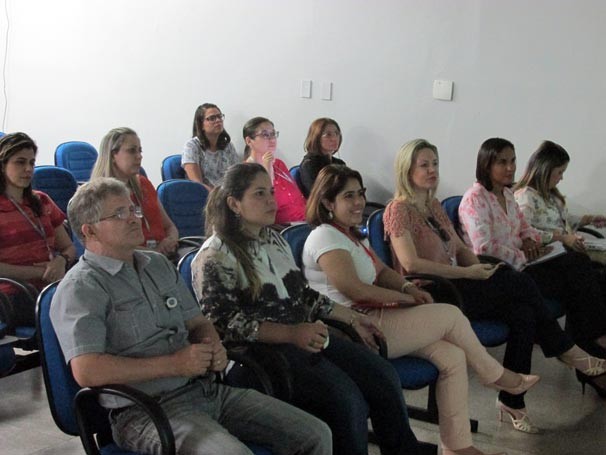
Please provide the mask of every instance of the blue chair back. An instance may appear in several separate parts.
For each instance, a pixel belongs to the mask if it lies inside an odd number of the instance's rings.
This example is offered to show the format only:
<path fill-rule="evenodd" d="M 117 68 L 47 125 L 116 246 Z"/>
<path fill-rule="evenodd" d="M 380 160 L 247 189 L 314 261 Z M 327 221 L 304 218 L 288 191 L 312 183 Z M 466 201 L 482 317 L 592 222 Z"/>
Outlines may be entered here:
<path fill-rule="evenodd" d="M 199 183 L 187 180 L 172 179 L 161 183 L 157 190 L 159 199 L 168 215 L 178 229 L 179 237 L 194 236 L 204 236 L 204 210 L 208 195 L 207 189 Z"/>
<path fill-rule="evenodd" d="M 290 173 L 293 179 L 296 183 L 303 195 L 308 196 L 301 179 L 300 172 L 300 165 L 293 165 L 289 170 Z"/>
<path fill-rule="evenodd" d="M 461 225 L 458 212 L 459 207 L 462 200 L 462 196 L 458 195 L 446 198 L 442 200 L 441 204 L 447 215 L 451 221 L 454 227 L 456 232 L 460 235 L 461 231 Z"/>
<path fill-rule="evenodd" d="M 67 169 L 72 172 L 75 178 L 78 182 L 85 182 L 89 180 L 91 172 L 98 155 L 96 149 L 89 143 L 78 141 L 71 141 L 60 144 L 55 151 L 55 165 Z"/>
<path fill-rule="evenodd" d="M 147 174 L 144 168 L 142 167 L 140 167 L 139 174 L 147 178 Z"/>
<path fill-rule="evenodd" d="M 281 234 L 290 246 L 293 256 L 298 267 L 302 270 L 302 255 L 305 242 L 312 230 L 312 227 L 308 224 L 297 224 L 288 227 L 281 231 Z"/>
<path fill-rule="evenodd" d="M 161 167 L 161 173 L 162 181 L 173 179 L 186 179 L 187 177 L 185 172 L 181 165 L 181 155 L 180 154 L 176 155 L 171 155 L 163 159 Z"/>
<path fill-rule="evenodd" d="M 388 243 L 385 239 L 384 232 L 383 214 L 385 209 L 381 207 L 381 209 L 376 210 L 368 217 L 367 224 L 367 233 L 369 242 L 371 247 L 377 255 L 387 266 L 392 267 L 393 265 L 391 250 Z"/>
<path fill-rule="evenodd" d="M 33 189 L 41 191 L 47 194 L 57 205 L 64 213 L 67 213 L 67 204 L 76 191 L 78 186 L 76 179 L 70 171 L 64 168 L 50 165 L 35 166 L 32 184 Z"/>
<path fill-rule="evenodd" d="M 191 293 L 195 296 L 195 295 L 192 283 L 192 275 L 191 264 L 199 250 L 199 248 L 196 248 L 188 253 L 179 260 L 178 265 L 178 271 L 188 287 Z"/>

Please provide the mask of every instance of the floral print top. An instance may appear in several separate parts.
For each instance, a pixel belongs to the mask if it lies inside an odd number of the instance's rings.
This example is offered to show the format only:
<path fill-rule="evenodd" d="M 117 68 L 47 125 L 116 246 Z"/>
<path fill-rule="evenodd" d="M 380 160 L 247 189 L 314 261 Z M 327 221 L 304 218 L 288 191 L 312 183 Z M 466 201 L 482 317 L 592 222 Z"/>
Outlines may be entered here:
<path fill-rule="evenodd" d="M 385 233 L 386 237 L 401 237 L 405 231 L 409 232 L 413 241 L 418 257 L 444 264 L 451 264 L 456 256 L 456 245 L 454 241 L 443 242 L 437 232 L 429 226 L 425 217 L 411 203 L 401 200 L 393 200 L 387 205 L 383 217 Z M 452 240 L 457 235 L 450 220 L 437 199 L 433 199 L 430 206 L 430 212 L 442 228 L 449 234 Z M 403 274 L 407 273 L 399 262 L 392 245 L 392 260 L 396 271 Z"/>
<path fill-rule="evenodd" d="M 481 184 L 476 182 L 464 195 L 459 208 L 459 214 L 465 242 L 472 247 L 475 254 L 482 254 L 494 256 L 511 264 L 515 269 L 520 270 L 527 261 L 526 257 L 521 248 L 523 240 L 528 237 L 540 243 L 541 237 L 538 231 L 529 225 L 516 202 L 512 191 L 508 188 L 504 188 L 503 192 L 506 202 L 506 212 L 500 205 L 495 194 L 485 189 Z"/>
<path fill-rule="evenodd" d="M 581 217 L 569 214 L 566 206 L 558 198 L 551 196 L 546 200 L 533 188 L 529 187 L 525 187 L 515 191 L 515 198 L 520 208 L 526 219 L 541 235 L 542 242 L 545 244 L 552 242 L 554 231 L 566 232 L 571 233 L 580 225 Z"/>
<path fill-rule="evenodd" d="M 256 300 L 252 299 L 248 281 L 243 270 L 233 253 L 217 235 L 213 235 L 205 241 L 192 263 L 192 282 L 196 296 L 202 308 L 203 313 L 212 319 L 225 341 L 256 341 L 260 323 L 266 321 L 287 324 L 295 324 L 314 321 L 331 313 L 334 302 L 310 288 L 302 273 L 297 267 L 288 243 L 276 231 L 266 228 L 261 231 L 260 239 L 249 242 L 248 250 L 252 256 L 255 267 L 262 284 L 260 295 Z"/>

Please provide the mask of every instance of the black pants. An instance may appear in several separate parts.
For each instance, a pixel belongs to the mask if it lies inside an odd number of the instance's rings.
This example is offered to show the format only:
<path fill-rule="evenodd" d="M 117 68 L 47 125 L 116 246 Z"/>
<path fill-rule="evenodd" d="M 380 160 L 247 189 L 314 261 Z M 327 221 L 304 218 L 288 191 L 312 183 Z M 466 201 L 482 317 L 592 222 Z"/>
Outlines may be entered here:
<path fill-rule="evenodd" d="M 533 345 L 536 341 L 541 347 L 546 357 L 558 356 L 569 349 L 574 345 L 573 341 L 561 328 L 546 306 L 539 290 L 531 278 L 525 273 L 517 272 L 510 268 L 501 268 L 488 280 L 457 279 L 452 281 L 463 297 L 463 312 L 471 319 L 492 319 L 502 321 L 508 325 L 510 329 L 503 364 L 506 368 L 519 373 L 528 374 L 531 370 L 531 361 Z M 523 394 L 514 396 L 501 391 L 499 398 L 505 405 L 517 409 L 525 407 Z"/>
<path fill-rule="evenodd" d="M 289 401 L 294 405 L 324 420 L 331 428 L 333 435 L 333 446 L 335 455 L 357 455 L 368 454 L 368 433 L 367 418 L 370 416 L 382 455 L 411 455 L 419 453 L 419 445 L 409 425 L 407 412 L 398 375 L 390 363 L 363 346 L 332 336 L 329 345 L 321 354 L 311 354 L 290 344 L 270 346 L 282 353 L 287 360 L 289 372 L 292 379 L 292 395 Z M 245 371 L 233 371 L 227 376 L 231 385 L 251 386 Z"/>
<path fill-rule="evenodd" d="M 577 344 L 585 349 L 590 349 L 595 339 L 606 334 L 606 301 L 601 282 L 603 278 L 593 266 L 588 256 L 584 254 L 572 251 L 545 262 L 526 268 L 525 273 L 532 277 L 545 297 L 559 300 L 564 306 L 566 313 L 566 328 Z"/>

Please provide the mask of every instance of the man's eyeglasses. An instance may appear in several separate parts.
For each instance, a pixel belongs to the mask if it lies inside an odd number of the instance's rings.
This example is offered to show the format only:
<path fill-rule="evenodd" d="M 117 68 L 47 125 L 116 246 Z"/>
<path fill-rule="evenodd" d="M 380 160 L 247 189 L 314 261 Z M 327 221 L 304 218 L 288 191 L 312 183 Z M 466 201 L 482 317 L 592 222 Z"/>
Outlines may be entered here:
<path fill-rule="evenodd" d="M 428 216 L 426 219 L 427 223 L 432 230 L 438 235 L 443 242 L 448 242 L 451 238 L 448 232 L 444 229 L 442 227 L 436 219 L 432 216 Z"/>
<path fill-rule="evenodd" d="M 263 131 L 259 133 L 258 133 L 253 136 L 253 138 L 260 137 L 266 140 L 275 139 L 279 137 L 279 131 L 267 132 L 269 131 Z"/>
<path fill-rule="evenodd" d="M 330 132 L 325 132 L 321 134 L 322 139 L 323 138 L 327 138 L 331 139 L 333 138 L 337 138 L 341 136 L 341 133 L 338 131 L 328 131 Z"/>
<path fill-rule="evenodd" d="M 98 222 L 111 219 L 128 220 L 131 215 L 133 215 L 137 218 L 143 218 L 143 213 L 141 207 L 132 205 L 128 207 L 121 207 L 117 209 L 115 213 L 109 216 L 103 217 L 98 220 Z"/>
<path fill-rule="evenodd" d="M 222 121 L 225 117 L 225 115 L 223 114 L 216 114 L 207 117 L 203 120 L 210 122 Z"/>

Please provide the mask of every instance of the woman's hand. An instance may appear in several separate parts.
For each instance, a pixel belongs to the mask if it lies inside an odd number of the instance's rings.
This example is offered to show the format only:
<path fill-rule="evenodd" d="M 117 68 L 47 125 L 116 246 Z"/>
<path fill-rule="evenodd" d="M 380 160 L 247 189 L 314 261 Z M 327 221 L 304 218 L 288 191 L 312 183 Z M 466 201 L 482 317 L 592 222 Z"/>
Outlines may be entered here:
<path fill-rule="evenodd" d="M 274 158 L 274 153 L 270 151 L 268 151 L 263 155 L 262 159 L 262 163 L 265 168 L 269 171 L 270 168 L 272 168 L 275 157 Z"/>
<path fill-rule="evenodd" d="M 177 248 L 178 244 L 178 240 L 169 237 L 165 237 L 162 241 L 159 242 L 154 250 L 164 255 L 168 255 L 175 252 Z"/>
<path fill-rule="evenodd" d="M 567 234 L 561 236 L 561 240 L 564 245 L 569 248 L 575 251 L 582 252 L 586 251 L 584 240 L 581 236 L 574 234 Z"/>
<path fill-rule="evenodd" d="M 414 303 L 419 305 L 422 304 L 428 304 L 434 302 L 432 296 L 428 292 L 424 291 L 416 286 L 414 287 L 410 287 L 405 291 L 414 298 Z"/>
<path fill-rule="evenodd" d="M 375 340 L 375 335 L 381 339 L 385 340 L 385 336 L 381 331 L 368 316 L 362 314 L 358 314 L 352 321 L 352 326 L 360 336 L 366 345 L 370 348 L 378 352 L 379 348 Z"/>
<path fill-rule="evenodd" d="M 466 276 L 467 279 L 478 280 L 485 280 L 491 277 L 501 265 L 503 263 L 495 264 L 489 264 L 477 263 L 469 266 L 465 268 Z"/>
<path fill-rule="evenodd" d="M 34 266 L 39 266 L 44 267 L 44 271 L 42 276 L 42 280 L 47 283 L 51 283 L 58 280 L 62 279 L 64 277 L 66 268 L 66 259 L 62 256 L 56 256 L 51 260 L 47 262 L 39 263 L 34 264 Z"/>
<path fill-rule="evenodd" d="M 522 249 L 528 262 L 533 261 L 540 257 L 541 255 L 540 249 L 540 245 L 531 238 L 525 238 L 522 245 Z"/>
<path fill-rule="evenodd" d="M 328 329 L 323 323 L 301 323 L 292 327 L 289 334 L 291 335 L 290 342 L 300 348 L 313 353 L 317 353 L 322 350 L 328 336 Z"/>
<path fill-rule="evenodd" d="M 606 227 L 606 217 L 605 217 L 601 215 L 594 215 L 596 216 L 592 216 L 590 224 L 591 224 L 596 227 L 601 228 Z"/>

